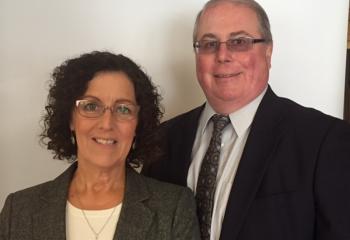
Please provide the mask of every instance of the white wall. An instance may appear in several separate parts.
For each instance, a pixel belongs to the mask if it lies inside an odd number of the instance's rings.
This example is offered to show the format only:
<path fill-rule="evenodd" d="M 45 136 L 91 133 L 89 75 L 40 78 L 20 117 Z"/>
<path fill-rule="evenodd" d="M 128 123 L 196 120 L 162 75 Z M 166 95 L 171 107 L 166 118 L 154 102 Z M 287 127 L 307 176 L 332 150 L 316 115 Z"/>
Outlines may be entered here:
<path fill-rule="evenodd" d="M 44 111 L 48 86 L 47 81 L 52 70 L 66 59 L 91 50 L 107 50 L 127 55 L 143 66 L 146 71 L 160 87 L 166 112 L 165 119 L 203 103 L 204 98 L 195 79 L 193 51 L 191 45 L 192 27 L 196 13 L 206 0 L 154 0 L 150 1 L 124 0 L 30 0 L 0 0 L 0 106 L 1 112 L 0 137 L 0 209 L 6 196 L 11 192 L 54 178 L 68 166 L 64 163 L 52 159 L 52 154 L 38 144 L 40 129 L 39 121 Z M 271 74 L 271 85 L 277 94 L 289 97 L 304 105 L 314 107 L 334 116 L 342 117 L 344 84 L 348 0 L 339 0 L 330 2 L 325 0 L 260 0 L 270 17 L 274 39 L 274 51 Z"/>

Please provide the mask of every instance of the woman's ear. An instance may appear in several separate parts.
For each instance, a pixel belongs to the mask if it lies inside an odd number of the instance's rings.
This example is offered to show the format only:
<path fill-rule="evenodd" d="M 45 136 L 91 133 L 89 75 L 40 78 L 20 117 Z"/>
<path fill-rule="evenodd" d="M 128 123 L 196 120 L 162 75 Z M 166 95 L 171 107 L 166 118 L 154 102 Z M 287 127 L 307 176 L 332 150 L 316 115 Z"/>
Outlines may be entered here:
<path fill-rule="evenodd" d="M 69 125 L 71 131 L 74 131 L 75 130 L 74 125 L 74 114 L 72 114 L 71 117 Z"/>
<path fill-rule="evenodd" d="M 74 130 L 71 130 L 71 141 L 73 145 L 76 145 L 76 138 Z"/>

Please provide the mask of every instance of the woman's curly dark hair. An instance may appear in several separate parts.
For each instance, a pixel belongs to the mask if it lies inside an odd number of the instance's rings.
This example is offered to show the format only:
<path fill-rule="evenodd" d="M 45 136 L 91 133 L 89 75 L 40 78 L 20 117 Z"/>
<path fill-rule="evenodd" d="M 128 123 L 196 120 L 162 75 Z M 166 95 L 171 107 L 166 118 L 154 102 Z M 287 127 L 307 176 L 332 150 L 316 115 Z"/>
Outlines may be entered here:
<path fill-rule="evenodd" d="M 128 162 L 137 165 L 155 160 L 160 155 L 157 136 L 154 134 L 160 123 L 160 118 L 164 115 L 159 103 L 161 98 L 151 80 L 141 69 L 142 68 L 128 58 L 120 54 L 118 55 L 108 52 L 103 52 L 96 51 L 84 54 L 76 58 L 66 60 L 63 64 L 55 68 L 53 72 L 46 106 L 46 113 L 43 117 L 43 130 L 40 135 L 42 143 L 46 144 L 48 149 L 54 152 L 54 158 L 62 160 L 76 160 L 77 146 L 72 142 L 71 137 L 70 123 L 76 100 L 83 96 L 88 87 L 88 84 L 97 73 L 113 71 L 122 72 L 127 75 L 129 79 L 134 85 L 136 100 L 140 108 L 138 115 L 138 122 L 136 130 L 135 142 L 135 147 L 130 150 L 127 158 Z"/>

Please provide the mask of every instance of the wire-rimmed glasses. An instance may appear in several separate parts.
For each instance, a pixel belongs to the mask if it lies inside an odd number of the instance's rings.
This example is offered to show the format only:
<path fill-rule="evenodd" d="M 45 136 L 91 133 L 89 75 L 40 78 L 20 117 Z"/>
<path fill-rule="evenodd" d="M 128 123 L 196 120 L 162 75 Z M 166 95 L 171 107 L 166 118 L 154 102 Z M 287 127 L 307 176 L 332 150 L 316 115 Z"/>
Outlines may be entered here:
<path fill-rule="evenodd" d="M 75 104 L 77 109 L 78 113 L 84 117 L 89 118 L 96 118 L 100 117 L 104 114 L 107 109 L 111 111 L 113 117 L 114 117 L 118 120 L 132 120 L 136 118 L 137 118 L 138 112 L 140 107 L 130 102 L 117 102 L 112 106 L 107 106 L 100 101 L 96 99 L 84 99 L 80 100 L 76 100 Z"/>
<path fill-rule="evenodd" d="M 216 53 L 219 49 L 221 44 L 225 44 L 227 49 L 232 52 L 242 52 L 247 51 L 251 49 L 255 43 L 260 43 L 267 42 L 267 40 L 265 39 L 256 39 L 248 37 L 240 37 L 236 38 L 233 38 L 226 41 L 221 42 L 217 40 L 206 40 L 208 39 L 201 40 L 194 42 L 193 46 L 197 54 L 209 54 Z"/>

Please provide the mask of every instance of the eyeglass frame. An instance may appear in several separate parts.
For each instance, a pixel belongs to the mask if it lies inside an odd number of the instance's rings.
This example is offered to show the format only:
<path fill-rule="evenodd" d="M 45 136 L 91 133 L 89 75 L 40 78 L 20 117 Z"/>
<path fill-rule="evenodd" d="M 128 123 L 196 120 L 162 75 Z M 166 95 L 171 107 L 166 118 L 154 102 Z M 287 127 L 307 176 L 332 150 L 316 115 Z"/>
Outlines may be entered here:
<path fill-rule="evenodd" d="M 199 54 L 213 54 L 218 52 L 220 48 L 221 44 L 225 44 L 228 51 L 229 50 L 231 52 L 241 52 L 250 51 L 248 50 L 252 49 L 253 45 L 257 43 L 265 43 L 270 42 L 266 39 L 262 38 L 240 37 L 236 37 L 238 38 L 233 38 L 226 40 L 228 41 L 209 40 L 202 40 L 196 41 L 193 43 L 193 47 L 196 53 Z M 241 39 L 248 40 L 249 42 L 248 46 L 246 49 L 242 50 L 234 50 L 229 44 L 230 41 L 240 40 Z M 207 52 L 200 52 L 200 47 L 201 49 L 200 43 L 201 41 L 214 42 L 218 45 L 215 48 L 215 50 Z"/>
<path fill-rule="evenodd" d="M 112 106 L 108 106 L 98 99 L 80 99 L 75 101 L 75 106 L 77 110 L 78 113 L 82 116 L 86 118 L 92 119 L 96 119 L 103 116 L 107 109 L 110 110 L 111 114 L 114 118 L 118 120 L 123 121 L 133 120 L 137 118 L 140 108 L 140 106 L 135 104 L 131 102 L 115 102 Z M 83 114 L 80 110 L 81 110 L 79 107 L 81 102 L 85 102 L 88 101 L 100 103 L 102 107 L 103 107 L 101 113 L 97 116 L 88 116 Z M 117 112 L 113 111 L 113 107 L 114 108 L 118 105 L 132 106 L 135 107 L 135 115 L 130 115 L 130 117 L 129 118 L 125 117 L 119 117 L 123 115 L 118 115 Z"/>

